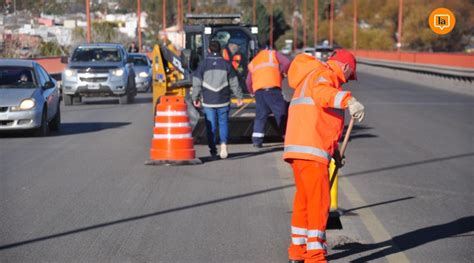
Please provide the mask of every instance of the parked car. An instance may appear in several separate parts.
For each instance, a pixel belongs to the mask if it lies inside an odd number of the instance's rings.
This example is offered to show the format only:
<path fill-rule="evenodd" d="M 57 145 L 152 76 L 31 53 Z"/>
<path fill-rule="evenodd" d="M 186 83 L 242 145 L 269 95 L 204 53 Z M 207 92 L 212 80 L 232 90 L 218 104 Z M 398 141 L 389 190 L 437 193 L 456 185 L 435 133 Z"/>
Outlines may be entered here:
<path fill-rule="evenodd" d="M 71 105 L 76 101 L 80 101 L 82 96 L 93 97 L 99 97 L 114 96 L 119 98 L 120 104 L 132 103 L 137 93 L 135 82 L 135 73 L 133 67 L 131 58 L 122 45 L 109 43 L 95 43 L 91 44 L 81 44 L 75 48 L 69 60 L 66 58 L 61 58 L 63 63 L 70 63 L 62 73 L 63 89 L 64 101 L 65 105 Z"/>
<path fill-rule="evenodd" d="M 34 130 L 37 136 L 47 136 L 50 130 L 59 131 L 61 121 L 60 106 L 60 92 L 56 82 L 46 71 L 43 67 L 34 61 L 13 59 L 0 59 L 0 131 L 19 130 Z"/>
<path fill-rule="evenodd" d="M 138 53 L 129 54 L 129 55 L 133 61 L 133 66 L 135 73 L 135 80 L 136 86 L 138 91 L 145 92 L 150 92 L 152 85 L 152 65 L 150 60 L 146 54 Z"/>

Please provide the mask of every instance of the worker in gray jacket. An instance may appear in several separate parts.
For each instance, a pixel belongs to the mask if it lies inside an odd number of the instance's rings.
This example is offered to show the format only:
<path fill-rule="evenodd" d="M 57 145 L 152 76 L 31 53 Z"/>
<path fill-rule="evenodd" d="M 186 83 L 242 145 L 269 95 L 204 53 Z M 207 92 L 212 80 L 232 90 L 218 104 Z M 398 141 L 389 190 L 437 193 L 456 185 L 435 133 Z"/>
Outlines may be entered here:
<path fill-rule="evenodd" d="M 221 55 L 221 49 L 219 41 L 211 41 L 209 45 L 209 56 L 203 61 L 199 65 L 193 76 L 193 83 L 192 98 L 194 106 L 198 107 L 202 106 L 204 110 L 207 132 L 207 136 L 211 157 L 216 160 L 217 156 L 216 139 L 217 123 L 219 127 L 220 146 L 220 156 L 223 160 L 228 157 L 227 141 L 228 139 L 228 120 L 230 108 L 231 91 L 237 97 L 238 101 L 237 105 L 241 107 L 243 94 L 239 86 L 238 77 L 232 67 Z"/>

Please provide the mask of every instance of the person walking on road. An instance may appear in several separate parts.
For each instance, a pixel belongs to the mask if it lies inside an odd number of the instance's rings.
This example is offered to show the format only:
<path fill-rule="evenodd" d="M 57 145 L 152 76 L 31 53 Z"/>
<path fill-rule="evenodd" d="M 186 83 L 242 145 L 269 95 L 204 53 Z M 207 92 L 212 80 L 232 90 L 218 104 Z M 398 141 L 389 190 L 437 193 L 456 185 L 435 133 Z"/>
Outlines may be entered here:
<path fill-rule="evenodd" d="M 254 147 L 261 148 L 265 136 L 264 131 L 268 116 L 273 113 L 282 136 L 285 136 L 285 131 L 287 115 L 287 104 L 284 99 L 281 90 L 282 84 L 282 75 L 286 74 L 290 65 L 289 59 L 277 51 L 266 48 L 260 51 L 252 60 L 248 66 L 249 72 L 247 76 L 246 83 L 249 93 L 255 95 L 256 105 L 256 116 L 253 129 L 252 140 Z"/>
<path fill-rule="evenodd" d="M 217 126 L 217 122 L 219 127 L 220 146 L 220 156 L 223 160 L 228 157 L 227 141 L 228 137 L 228 120 L 230 108 L 231 90 L 238 100 L 237 105 L 241 107 L 243 94 L 240 88 L 237 76 L 231 65 L 222 58 L 220 43 L 217 41 L 211 41 L 209 45 L 209 56 L 203 61 L 199 65 L 193 76 L 192 82 L 193 86 L 192 93 L 192 99 L 195 107 L 199 107 L 203 106 L 207 132 L 207 136 L 210 153 L 212 158 L 217 158 L 216 136 Z"/>
<path fill-rule="evenodd" d="M 288 78 L 290 87 L 294 88 L 295 92 L 290 104 L 283 159 L 291 165 L 293 171 L 296 188 L 291 223 L 291 243 L 288 250 L 290 262 L 326 262 L 326 236 L 325 232 L 330 208 L 330 196 L 328 167 L 332 156 L 336 153 L 344 125 L 344 110 L 348 108 L 351 116 L 360 122 L 364 117 L 364 106 L 354 98 L 350 91 L 342 91 L 342 84 L 356 79 L 356 62 L 354 56 L 346 50 L 339 50 L 325 63 L 321 62 L 314 57 L 304 54 L 296 56 L 289 69 Z"/>

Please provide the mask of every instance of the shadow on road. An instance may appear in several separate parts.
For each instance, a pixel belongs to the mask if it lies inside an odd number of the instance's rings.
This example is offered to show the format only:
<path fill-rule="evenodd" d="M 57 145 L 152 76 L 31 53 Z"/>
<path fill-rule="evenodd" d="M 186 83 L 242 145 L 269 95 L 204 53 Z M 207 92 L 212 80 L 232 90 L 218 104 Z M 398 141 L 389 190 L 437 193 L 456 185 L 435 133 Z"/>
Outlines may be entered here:
<path fill-rule="evenodd" d="M 366 132 L 369 130 L 372 130 L 373 128 L 368 126 L 357 124 L 355 124 L 352 130 L 349 141 L 366 138 L 374 138 L 378 137 L 377 135 L 370 133 Z M 347 124 L 344 128 L 343 134 L 345 134 L 345 133 L 347 129 Z M 341 143 L 343 139 L 343 135 L 341 138 Z"/>
<path fill-rule="evenodd" d="M 385 171 L 392 170 L 409 167 L 431 163 L 433 163 L 450 160 L 461 158 L 471 157 L 474 156 L 474 152 L 470 152 L 472 153 L 468 153 L 450 156 L 437 158 L 430 159 L 414 162 L 396 165 L 369 170 L 351 173 L 341 175 L 341 177 L 348 177 L 352 176 L 363 175 L 380 172 Z"/>
<path fill-rule="evenodd" d="M 412 196 L 410 196 L 408 197 L 400 198 L 386 201 L 372 204 L 367 205 L 353 208 L 349 209 L 341 209 L 343 215 L 346 216 L 351 216 L 357 214 L 352 212 L 354 212 L 354 211 L 372 207 L 389 204 L 397 202 L 405 201 L 408 200 L 416 198 Z"/>
<path fill-rule="evenodd" d="M 100 105 L 119 104 L 119 99 L 114 97 L 110 97 L 102 99 L 86 100 L 79 104 L 77 105 Z M 151 103 L 152 101 L 152 97 L 135 97 L 135 101 L 129 105 L 138 104 L 144 104 Z"/>
<path fill-rule="evenodd" d="M 285 185 L 261 190 L 238 195 L 235 195 L 223 198 L 178 207 L 132 217 L 116 220 L 94 225 L 58 233 L 36 238 L 18 242 L 2 245 L 0 245 L 0 251 L 39 242 L 71 235 L 102 228 L 116 225 L 140 220 L 158 216 L 171 213 L 192 209 L 205 206 L 212 205 L 218 203 L 230 201 L 237 199 L 250 197 L 267 193 L 281 190 L 294 187 L 294 184 L 289 184 Z"/>
<path fill-rule="evenodd" d="M 361 257 L 351 261 L 352 262 L 366 262 L 376 260 L 401 251 L 405 251 L 434 241 L 456 236 L 473 231 L 474 231 L 474 216 L 469 216 L 450 222 L 443 224 L 426 227 L 397 236 L 393 237 L 392 239 L 377 243 L 371 244 L 350 243 L 335 247 L 334 250 L 343 250 L 345 251 L 328 256 L 328 260 L 335 260 L 344 258 L 349 256 L 366 252 L 376 249 L 383 249 L 369 255 Z"/>

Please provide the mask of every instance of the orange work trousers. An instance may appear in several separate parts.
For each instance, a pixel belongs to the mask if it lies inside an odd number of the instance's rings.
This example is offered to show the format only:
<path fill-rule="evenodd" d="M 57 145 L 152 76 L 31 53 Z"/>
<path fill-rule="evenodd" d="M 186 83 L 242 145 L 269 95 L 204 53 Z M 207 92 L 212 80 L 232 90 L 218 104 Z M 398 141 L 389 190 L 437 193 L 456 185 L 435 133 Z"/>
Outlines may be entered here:
<path fill-rule="evenodd" d="M 288 250 L 290 260 L 304 260 L 306 263 L 311 262 L 327 262 L 325 257 L 326 253 L 326 237 L 325 232 L 330 206 L 330 194 L 328 172 L 328 166 L 318 162 L 314 161 L 294 159 L 291 164 L 293 170 L 296 187 L 291 224 L 291 243 Z"/>

